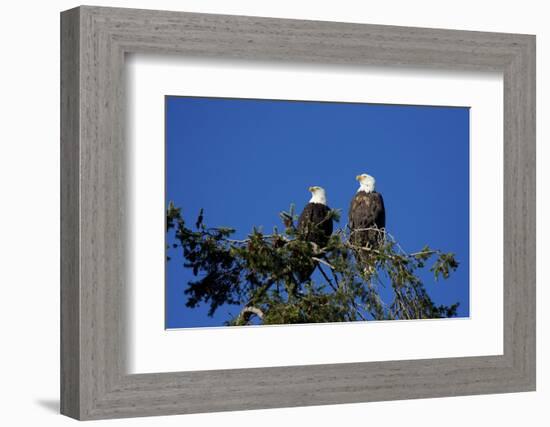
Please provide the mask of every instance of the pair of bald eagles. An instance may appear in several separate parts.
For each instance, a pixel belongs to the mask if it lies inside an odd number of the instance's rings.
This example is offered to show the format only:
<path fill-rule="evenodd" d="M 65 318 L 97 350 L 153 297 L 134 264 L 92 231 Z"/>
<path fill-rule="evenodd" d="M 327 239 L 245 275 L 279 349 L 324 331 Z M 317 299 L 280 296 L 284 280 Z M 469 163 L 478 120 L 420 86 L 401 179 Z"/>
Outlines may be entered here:
<path fill-rule="evenodd" d="M 356 178 L 360 185 L 350 204 L 348 223 L 350 230 L 350 243 L 357 248 L 368 248 L 375 249 L 379 247 L 383 240 L 385 224 L 385 209 L 382 195 L 375 191 L 375 178 L 366 174 L 360 174 Z M 313 195 L 298 219 L 298 231 L 305 240 L 314 243 L 321 249 L 326 246 L 333 231 L 333 221 L 328 215 L 330 209 L 327 205 L 326 194 L 323 188 L 316 186 L 308 188 Z"/>

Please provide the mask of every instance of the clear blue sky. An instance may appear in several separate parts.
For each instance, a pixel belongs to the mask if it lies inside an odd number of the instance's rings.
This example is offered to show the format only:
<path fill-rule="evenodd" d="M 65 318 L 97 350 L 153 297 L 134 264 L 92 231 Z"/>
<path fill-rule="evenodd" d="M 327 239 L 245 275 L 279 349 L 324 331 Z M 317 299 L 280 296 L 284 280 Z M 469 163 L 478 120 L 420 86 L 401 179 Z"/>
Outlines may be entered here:
<path fill-rule="evenodd" d="M 237 228 L 236 238 L 245 237 L 253 226 L 262 226 L 267 231 L 281 224 L 277 213 L 295 203 L 298 214 L 310 198 L 308 186 L 317 185 L 326 188 L 329 207 L 342 209 L 342 220 L 336 227 L 345 226 L 350 201 L 358 186 L 354 176 L 363 172 L 374 176 L 385 201 L 387 229 L 408 253 L 421 249 L 424 245 L 455 253 L 461 265 L 450 279 L 434 283 L 431 273 L 423 275 L 429 293 L 437 304 L 451 304 L 460 300 L 459 316 L 469 316 L 469 108 L 233 99 L 181 97 L 167 96 L 166 101 L 166 205 L 171 199 L 182 211 L 185 219 L 193 224 L 201 207 L 205 209 L 205 223 L 210 227 L 225 226 Z M 232 314 L 238 314 L 237 306 L 221 307 L 212 319 L 206 315 L 208 307 L 186 308 L 184 290 L 193 273 L 184 268 L 181 252 L 170 249 L 166 272 L 166 328 L 220 326 Z"/>

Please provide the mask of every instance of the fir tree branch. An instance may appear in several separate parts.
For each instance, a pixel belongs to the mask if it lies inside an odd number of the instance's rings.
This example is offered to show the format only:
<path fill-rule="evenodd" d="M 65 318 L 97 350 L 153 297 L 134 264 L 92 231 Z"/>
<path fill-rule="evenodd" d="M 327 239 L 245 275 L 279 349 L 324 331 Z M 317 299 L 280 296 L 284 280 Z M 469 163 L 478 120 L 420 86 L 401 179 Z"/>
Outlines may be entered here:
<path fill-rule="evenodd" d="M 406 253 L 387 229 L 367 228 L 351 231 L 346 227 L 334 230 L 325 248 L 319 248 L 315 243 L 306 241 L 299 235 L 294 225 L 296 217 L 293 205 L 288 213 L 280 214 L 286 229 L 280 234 L 275 227 L 273 234 L 264 234 L 256 228 L 244 239 L 233 239 L 234 229 L 224 227 L 210 228 L 204 224 L 205 216 L 201 210 L 192 230 L 187 226 L 180 209 L 169 203 L 165 227 L 174 241 L 167 250 L 167 259 L 173 261 L 172 251 L 181 251 L 185 266 L 193 271 L 198 280 L 188 283 L 184 291 L 188 297 L 187 306 L 192 308 L 204 303 L 209 304 L 210 316 L 223 304 L 241 305 L 241 311 L 229 324 L 247 323 L 251 316 L 256 316 L 263 323 L 292 323 L 342 321 L 359 318 L 366 321 L 366 314 L 376 319 L 408 319 L 456 316 L 457 304 L 435 306 L 417 272 L 425 268 L 431 271 L 435 280 L 448 278 L 459 266 L 453 254 L 432 249 L 426 246 L 419 251 Z M 381 244 L 377 248 L 361 247 L 352 243 L 350 239 L 355 232 L 373 230 L 382 234 Z M 384 281 L 388 281 L 387 288 L 392 294 L 391 303 L 385 303 L 375 284 L 385 287 Z M 309 278 L 316 267 L 329 288 Z M 366 253 L 359 263 L 356 257 Z M 333 210 L 333 217 L 340 214 Z M 328 274 L 323 267 L 331 269 Z"/>

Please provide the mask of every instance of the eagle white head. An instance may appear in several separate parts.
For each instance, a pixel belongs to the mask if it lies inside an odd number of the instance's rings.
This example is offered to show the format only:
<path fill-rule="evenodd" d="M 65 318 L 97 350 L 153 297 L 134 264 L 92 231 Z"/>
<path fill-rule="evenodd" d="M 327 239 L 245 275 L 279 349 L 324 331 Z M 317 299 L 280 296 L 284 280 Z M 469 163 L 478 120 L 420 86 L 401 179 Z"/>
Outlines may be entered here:
<path fill-rule="evenodd" d="M 324 188 L 317 186 L 312 186 L 307 189 L 312 193 L 312 198 L 308 201 L 311 203 L 316 203 L 326 205 L 327 201 L 326 200 L 326 193 L 324 189 Z"/>
<path fill-rule="evenodd" d="M 375 185 L 376 183 L 375 178 L 367 174 L 356 175 L 356 180 L 359 181 L 360 185 L 359 190 L 358 188 L 357 192 L 363 191 L 367 193 L 371 193 L 375 191 Z"/>

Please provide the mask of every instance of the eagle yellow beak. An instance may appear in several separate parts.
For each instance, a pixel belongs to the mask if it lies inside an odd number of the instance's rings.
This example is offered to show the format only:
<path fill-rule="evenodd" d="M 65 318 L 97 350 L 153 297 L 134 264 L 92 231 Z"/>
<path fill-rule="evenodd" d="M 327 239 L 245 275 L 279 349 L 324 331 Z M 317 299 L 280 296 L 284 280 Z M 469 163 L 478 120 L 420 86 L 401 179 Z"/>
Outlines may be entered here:
<path fill-rule="evenodd" d="M 313 192 L 315 189 L 315 187 L 311 186 L 313 187 L 309 187 L 308 190 L 309 192 Z"/>
<path fill-rule="evenodd" d="M 357 175 L 355 179 L 358 181 L 361 179 L 361 175 Z"/>

